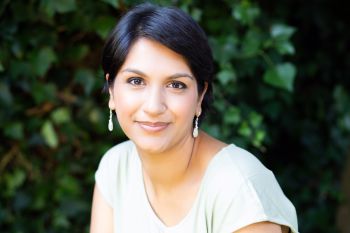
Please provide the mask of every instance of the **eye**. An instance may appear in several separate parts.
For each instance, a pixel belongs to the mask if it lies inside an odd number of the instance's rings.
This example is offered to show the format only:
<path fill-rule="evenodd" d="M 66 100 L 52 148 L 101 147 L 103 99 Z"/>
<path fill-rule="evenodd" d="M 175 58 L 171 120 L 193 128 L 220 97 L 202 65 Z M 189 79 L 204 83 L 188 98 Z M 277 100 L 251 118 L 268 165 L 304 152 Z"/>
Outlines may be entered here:
<path fill-rule="evenodd" d="M 167 85 L 168 87 L 178 89 L 184 89 L 188 87 L 183 83 L 178 81 L 172 81 L 171 83 Z"/>
<path fill-rule="evenodd" d="M 134 77 L 130 78 L 126 81 L 132 85 L 137 86 L 144 85 L 144 80 L 142 78 L 138 77 Z"/>

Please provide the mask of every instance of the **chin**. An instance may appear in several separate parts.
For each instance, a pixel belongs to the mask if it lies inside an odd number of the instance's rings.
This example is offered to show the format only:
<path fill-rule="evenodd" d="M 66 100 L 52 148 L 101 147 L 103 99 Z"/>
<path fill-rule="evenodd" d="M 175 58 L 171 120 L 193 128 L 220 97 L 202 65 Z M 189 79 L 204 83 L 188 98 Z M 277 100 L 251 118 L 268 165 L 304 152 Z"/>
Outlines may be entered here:
<path fill-rule="evenodd" d="M 153 138 L 152 139 L 148 138 L 143 138 L 139 139 L 135 139 L 137 140 L 130 139 L 134 142 L 138 149 L 144 152 L 151 154 L 158 154 L 162 153 L 167 150 L 171 147 L 167 141 L 163 139 L 159 139 Z"/>

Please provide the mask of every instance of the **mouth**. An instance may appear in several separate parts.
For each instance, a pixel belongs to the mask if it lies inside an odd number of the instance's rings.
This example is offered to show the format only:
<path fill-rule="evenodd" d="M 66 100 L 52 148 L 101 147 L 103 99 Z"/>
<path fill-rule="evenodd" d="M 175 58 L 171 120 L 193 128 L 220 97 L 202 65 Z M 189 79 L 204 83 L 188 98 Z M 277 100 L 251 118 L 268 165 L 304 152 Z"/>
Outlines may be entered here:
<path fill-rule="evenodd" d="M 138 125 L 144 130 L 148 132 L 153 132 L 153 133 L 161 131 L 167 128 L 169 124 L 170 123 L 162 122 L 153 122 L 141 121 L 137 121 Z"/>

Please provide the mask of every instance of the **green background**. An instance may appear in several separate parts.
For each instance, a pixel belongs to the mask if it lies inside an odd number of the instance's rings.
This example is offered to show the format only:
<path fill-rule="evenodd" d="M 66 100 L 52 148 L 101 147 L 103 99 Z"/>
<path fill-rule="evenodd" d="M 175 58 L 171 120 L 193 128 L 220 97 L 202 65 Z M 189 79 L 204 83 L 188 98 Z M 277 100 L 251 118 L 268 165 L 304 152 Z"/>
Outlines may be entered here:
<path fill-rule="evenodd" d="M 268 167 L 273 170 L 285 193 L 296 206 L 301 233 L 350 232 L 350 152 L 349 148 L 350 128 L 350 44 L 348 11 L 350 5 L 340 1 L 313 0 L 307 1 L 293 0 L 266 1 L 243 0 L 209 1 L 171 0 L 154 2 L 166 5 L 175 5 L 192 15 L 207 32 L 214 53 L 216 69 L 215 99 L 211 114 L 206 118 L 202 127 L 211 134 L 229 143 L 235 143 L 251 151 Z M 101 50 L 105 39 L 111 29 L 125 11 L 141 1 L 97 0 L 93 1 L 71 0 L 2 0 L 0 6 L 0 232 L 22 233 L 39 232 L 88 232 L 94 173 L 104 152 L 113 145 L 126 139 L 119 128 L 110 134 L 107 129 L 108 114 L 107 95 L 101 92 L 104 80 L 100 66 Z"/>

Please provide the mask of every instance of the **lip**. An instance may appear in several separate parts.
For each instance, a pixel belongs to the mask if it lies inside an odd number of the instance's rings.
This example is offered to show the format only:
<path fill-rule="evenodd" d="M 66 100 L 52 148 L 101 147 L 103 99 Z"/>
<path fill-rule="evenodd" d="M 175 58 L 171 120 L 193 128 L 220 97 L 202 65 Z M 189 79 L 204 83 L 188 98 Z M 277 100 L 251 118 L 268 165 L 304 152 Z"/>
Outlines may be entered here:
<path fill-rule="evenodd" d="M 141 121 L 137 121 L 137 122 L 142 129 L 148 132 L 158 132 L 163 130 L 167 128 L 169 124 L 170 123 L 162 122 L 153 122 Z"/>

